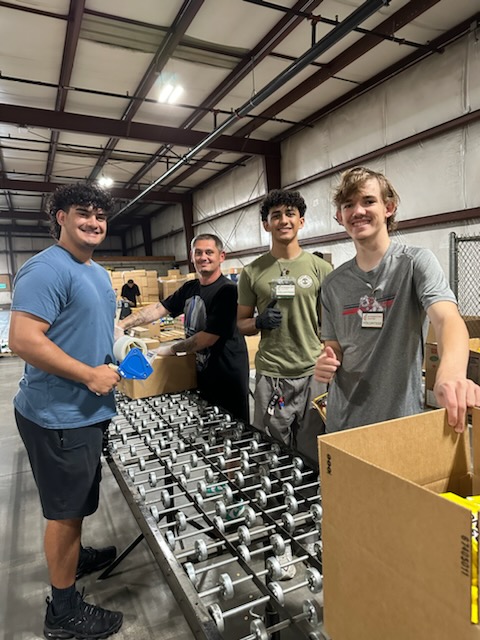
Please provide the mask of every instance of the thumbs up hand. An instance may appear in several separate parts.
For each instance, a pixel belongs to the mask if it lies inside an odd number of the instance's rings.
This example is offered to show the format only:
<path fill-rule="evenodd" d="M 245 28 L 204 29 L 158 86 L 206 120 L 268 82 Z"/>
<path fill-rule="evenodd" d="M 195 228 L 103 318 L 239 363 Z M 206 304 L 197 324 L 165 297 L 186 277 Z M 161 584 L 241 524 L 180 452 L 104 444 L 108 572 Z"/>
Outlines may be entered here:
<path fill-rule="evenodd" d="M 338 359 L 336 354 L 333 348 L 327 345 L 318 358 L 315 366 L 314 377 L 316 381 L 324 383 L 330 383 L 333 379 L 334 375 L 341 363 Z"/>
<path fill-rule="evenodd" d="M 277 300 L 273 299 L 268 305 L 264 311 L 256 317 L 255 323 L 255 327 L 260 330 L 265 329 L 274 329 L 279 327 L 281 323 L 282 319 L 282 312 L 278 309 L 274 308 L 276 304 Z"/>

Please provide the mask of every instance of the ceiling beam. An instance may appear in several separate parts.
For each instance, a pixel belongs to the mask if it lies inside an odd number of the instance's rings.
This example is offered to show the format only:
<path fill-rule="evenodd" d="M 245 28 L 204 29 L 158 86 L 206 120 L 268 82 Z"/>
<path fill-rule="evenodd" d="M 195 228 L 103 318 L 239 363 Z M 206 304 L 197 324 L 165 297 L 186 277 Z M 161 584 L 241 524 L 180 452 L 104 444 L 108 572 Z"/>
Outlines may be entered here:
<path fill-rule="evenodd" d="M 70 0 L 70 7 L 69 12 L 59 80 L 59 88 L 57 92 L 55 107 L 55 112 L 63 112 L 65 108 L 68 93 L 65 87 L 70 85 L 75 56 L 77 49 L 83 15 L 86 0 Z M 60 132 L 57 130 L 52 130 L 47 161 L 45 171 L 45 180 L 50 181 L 55 159 Z"/>
<path fill-rule="evenodd" d="M 31 7 L 21 6 L 20 5 L 5 1 L 0 1 L 0 7 L 9 8 L 18 11 L 20 11 L 57 19 L 66 20 L 67 16 L 63 14 L 60 14 Z"/>
<path fill-rule="evenodd" d="M 30 225 L 8 224 L 0 224 L 0 235 L 10 233 L 14 236 L 18 236 L 24 234 L 47 237 L 51 236 L 49 225 Z M 110 236 L 117 236 L 120 234 L 110 228 L 109 227 L 108 234 Z"/>
<path fill-rule="evenodd" d="M 45 213 L 29 211 L 22 211 L 17 210 L 13 211 L 0 211 L 0 220 L 13 220 L 11 221 L 20 220 L 43 221 L 47 221 L 47 214 Z"/>
<path fill-rule="evenodd" d="M 240 107 L 226 120 L 218 126 L 197 145 L 180 158 L 176 164 L 164 173 L 134 199 L 123 207 L 112 216 L 112 220 L 120 216 L 135 203 L 142 199 L 144 195 L 161 184 L 165 184 L 168 179 L 182 167 L 189 164 L 199 152 L 212 147 L 212 142 L 218 138 L 234 123 L 270 97 L 281 87 L 300 72 L 323 53 L 331 48 L 351 31 L 354 26 L 360 24 L 386 4 L 388 4 L 389 0 L 366 0 L 363 4 L 351 13 L 325 36 L 317 42 L 286 69 L 272 80 Z"/>
<path fill-rule="evenodd" d="M 430 56 L 435 51 L 442 49 L 471 30 L 472 24 L 480 24 L 480 13 L 477 13 L 472 16 L 435 39 L 430 42 L 431 51 L 420 49 L 415 51 L 391 65 L 374 76 L 328 104 L 304 119 L 304 123 L 313 125 L 331 112 L 342 107 L 360 96 L 426 58 Z M 280 142 L 289 138 L 305 128 L 303 124 L 301 125 L 296 125 L 276 136 L 274 140 Z"/>
<path fill-rule="evenodd" d="M 48 194 L 53 192 L 57 187 L 64 186 L 59 183 L 30 181 L 26 180 L 16 180 L 0 177 L 0 190 L 35 192 L 42 194 Z M 183 203 L 185 195 L 176 193 L 151 192 L 143 199 L 144 202 L 167 203 Z M 108 190 L 115 199 L 129 200 L 138 195 L 139 191 L 134 189 L 113 188 Z"/>
<path fill-rule="evenodd" d="M 148 94 L 158 79 L 160 73 L 164 68 L 203 4 L 205 0 L 185 0 L 182 6 L 150 64 L 134 93 L 135 97 L 141 99 L 131 100 L 121 119 L 126 122 L 131 122 L 142 105 L 142 99 L 146 98 Z M 90 175 L 90 179 L 94 180 L 99 174 L 108 160 L 119 141 L 120 137 L 112 137 L 108 142 L 102 155 L 98 160 Z"/>
<path fill-rule="evenodd" d="M 217 104 L 263 60 L 304 20 L 294 16 L 283 16 L 265 36 L 238 64 L 230 73 L 199 106 L 182 124 L 181 129 L 192 129 L 205 115 L 205 109 L 213 108 Z M 168 150 L 165 145 L 157 150 L 150 159 L 129 181 L 128 186 L 138 182 L 151 170 Z M 298 0 L 293 9 L 300 11 L 311 11 L 321 4 L 324 0 Z"/>
<path fill-rule="evenodd" d="M 203 141 L 207 135 L 204 131 L 182 130 L 178 128 L 134 122 L 124 122 L 107 118 L 64 112 L 60 113 L 50 110 L 1 103 L 0 108 L 0 122 L 27 127 L 40 127 L 54 130 L 102 136 L 112 136 L 123 139 L 137 140 L 152 143 L 178 145 L 188 148 L 195 147 Z M 221 135 L 212 140 L 211 148 L 221 152 L 246 153 L 253 155 L 280 155 L 280 144 L 254 139 L 245 139 L 241 137 Z"/>
<path fill-rule="evenodd" d="M 261 113 L 262 117 L 273 116 L 290 106 L 353 62 L 379 44 L 384 41 L 380 36 L 369 35 L 363 37 L 330 61 L 328 65 L 313 74 L 289 93 L 284 96 Z M 407 4 L 376 27 L 376 31 L 382 31 L 386 33 L 393 33 L 403 26 L 408 24 L 417 17 L 439 2 L 441 0 L 411 0 Z M 167 187 L 171 187 L 180 184 L 198 170 L 194 165 L 177 174 Z M 248 136 L 260 125 L 261 121 L 252 121 L 236 132 L 236 135 Z M 203 160 L 213 160 L 218 157 L 218 153 L 211 151 L 205 156 Z M 196 188 L 202 188 L 201 184 Z"/>
<path fill-rule="evenodd" d="M 364 36 L 333 59 L 323 68 L 319 70 L 298 85 L 290 92 L 282 97 L 260 114 L 263 117 L 271 117 L 286 109 L 322 84 L 380 44 L 385 41 L 381 36 L 370 34 Z M 376 27 L 376 31 L 388 34 L 397 32 L 403 27 L 440 2 L 440 0 L 411 0 Z M 236 132 L 236 135 L 247 136 L 259 127 L 259 122 L 252 121 Z"/>
<path fill-rule="evenodd" d="M 14 235 L 26 234 L 31 235 L 50 236 L 50 226 L 18 225 L 14 224 L 6 225 L 0 224 L 0 234 L 6 233 L 10 233 Z"/>

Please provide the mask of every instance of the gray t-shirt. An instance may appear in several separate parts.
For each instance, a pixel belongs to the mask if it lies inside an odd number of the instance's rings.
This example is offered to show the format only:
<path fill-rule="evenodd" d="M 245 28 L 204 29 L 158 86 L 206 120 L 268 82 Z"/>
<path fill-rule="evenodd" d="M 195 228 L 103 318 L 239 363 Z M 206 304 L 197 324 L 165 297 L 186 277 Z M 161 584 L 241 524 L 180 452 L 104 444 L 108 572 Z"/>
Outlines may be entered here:
<path fill-rule="evenodd" d="M 321 294 L 322 308 L 322 340 L 338 341 L 343 351 L 342 364 L 329 388 L 326 429 L 328 433 L 422 412 L 422 367 L 426 318 L 426 311 L 431 304 L 441 301 L 456 301 L 438 261 L 430 250 L 391 243 L 380 264 L 373 271 L 365 272 L 359 269 L 354 258 L 335 270 L 324 281 Z M 379 328 L 362 328 L 362 316 L 367 312 L 372 313 L 370 324 L 382 324 Z"/>

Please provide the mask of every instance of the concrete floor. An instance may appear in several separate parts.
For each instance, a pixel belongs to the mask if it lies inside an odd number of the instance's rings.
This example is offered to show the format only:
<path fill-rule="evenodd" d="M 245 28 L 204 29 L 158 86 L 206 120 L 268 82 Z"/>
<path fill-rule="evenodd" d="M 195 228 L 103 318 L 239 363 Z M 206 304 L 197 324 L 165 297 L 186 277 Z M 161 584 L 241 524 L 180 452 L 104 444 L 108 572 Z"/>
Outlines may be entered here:
<path fill-rule="evenodd" d="M 36 489 L 26 453 L 15 424 L 12 403 L 23 369 L 23 361 L 16 356 L 0 355 L 0 410 L 3 420 L 0 436 L 0 565 L 0 640 L 30 640 L 43 637 L 43 623 L 45 612 L 45 599 L 51 593 L 43 551 L 44 522 Z M 76 583 L 80 591 L 84 587 L 87 601 L 125 613 L 123 627 L 114 638 L 120 640 L 127 639 L 189 640 L 194 636 L 157 563 L 146 542 L 142 540 L 106 580 L 97 580 L 97 575 L 87 576 Z M 99 510 L 84 522 L 83 544 L 98 547 L 114 544 L 120 552 L 138 537 L 140 530 L 108 465 L 104 463 Z M 223 634 L 223 638 L 242 638 L 249 635 L 250 617 L 242 615 L 229 619 Z M 235 592 L 242 602 L 247 602 L 258 595 L 248 582 Z M 220 569 L 204 575 L 198 590 L 208 589 L 217 583 Z M 281 632 L 281 640 L 292 640 L 309 635 L 307 629 L 300 635 L 298 629 L 289 628 Z M 298 594 L 298 608 L 300 612 L 305 593 L 301 590 Z M 222 603 L 222 609 L 230 609 L 237 602 Z M 258 571 L 264 568 L 264 564 L 257 559 Z M 219 601 L 213 595 L 210 601 Z M 301 579 L 298 575 L 293 584 Z"/>
<path fill-rule="evenodd" d="M 43 553 L 43 536 L 44 524 L 36 489 L 25 451 L 15 425 L 12 403 L 23 368 L 23 362 L 15 356 L 2 356 L 0 360 L 0 413 L 3 417 L 0 435 L 0 594 L 0 638 L 7 640 L 28 640 L 43 638 L 43 620 L 45 612 L 45 598 L 51 593 Z M 123 628 L 114 636 L 116 640 L 145 640 L 154 638 L 164 640 L 190 640 L 193 635 L 146 543 L 142 541 L 106 580 L 99 581 L 92 575 L 78 581 L 78 588 L 85 588 L 87 600 L 108 608 L 121 610 L 124 614 Z M 115 544 L 120 551 L 138 536 L 139 529 L 107 465 L 105 463 L 101 492 L 100 506 L 98 512 L 85 520 L 83 543 L 87 545 L 100 546 Z"/>

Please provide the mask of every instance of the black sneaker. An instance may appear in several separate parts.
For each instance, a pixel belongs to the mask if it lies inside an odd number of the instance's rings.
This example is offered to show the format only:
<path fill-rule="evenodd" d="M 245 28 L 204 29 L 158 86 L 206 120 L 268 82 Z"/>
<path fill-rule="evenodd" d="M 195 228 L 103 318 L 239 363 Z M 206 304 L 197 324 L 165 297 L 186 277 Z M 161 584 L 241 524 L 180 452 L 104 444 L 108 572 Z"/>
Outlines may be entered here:
<path fill-rule="evenodd" d="M 54 614 L 51 600 L 47 597 L 47 608 L 44 626 L 44 635 L 47 640 L 65 640 L 73 638 L 84 640 L 106 638 L 119 630 L 123 621 L 123 613 L 111 611 L 85 602 L 81 594 L 77 592 L 75 606 L 66 613 L 59 615 Z"/>
<path fill-rule="evenodd" d="M 111 546 L 103 548 L 97 549 L 90 547 L 82 547 L 80 553 L 79 561 L 76 574 L 76 579 L 79 579 L 84 576 L 107 567 L 116 558 L 117 550 L 115 546 Z"/>

